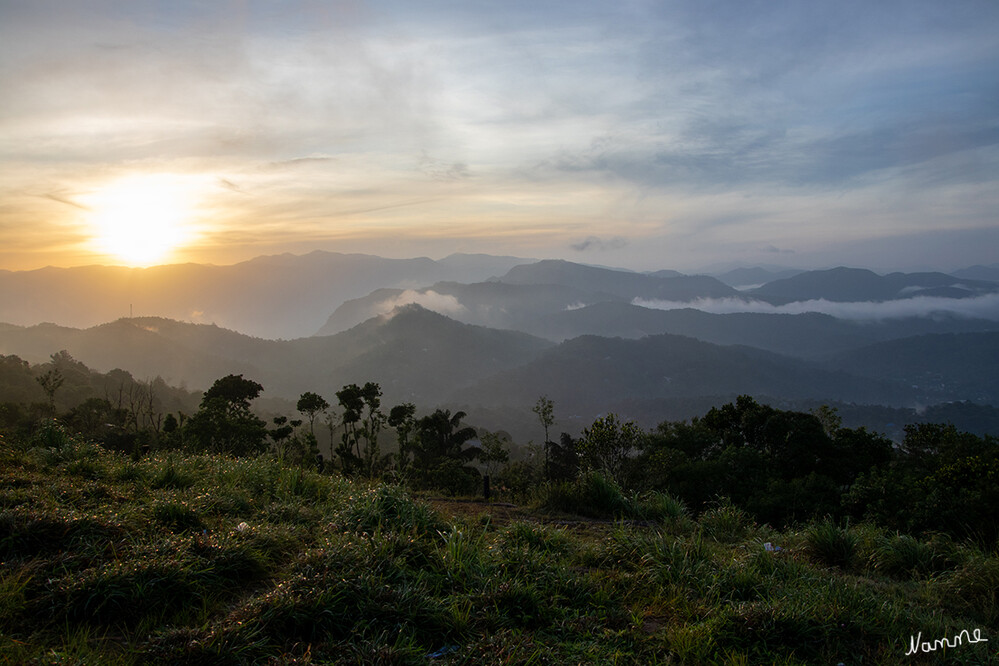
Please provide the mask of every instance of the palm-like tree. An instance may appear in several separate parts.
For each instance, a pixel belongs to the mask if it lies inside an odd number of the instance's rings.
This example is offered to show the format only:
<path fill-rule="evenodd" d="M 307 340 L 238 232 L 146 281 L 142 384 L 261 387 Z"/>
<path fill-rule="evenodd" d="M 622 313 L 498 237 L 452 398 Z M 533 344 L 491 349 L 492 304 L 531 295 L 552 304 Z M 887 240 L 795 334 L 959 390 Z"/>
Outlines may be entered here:
<path fill-rule="evenodd" d="M 441 463 L 450 460 L 467 463 L 477 458 L 481 452 L 478 447 L 464 448 L 466 443 L 478 435 L 472 427 L 461 427 L 461 421 L 467 414 L 461 410 L 452 415 L 450 410 L 438 409 L 431 414 L 420 419 L 417 424 L 416 455 L 419 466 L 426 470 L 432 469 Z"/>

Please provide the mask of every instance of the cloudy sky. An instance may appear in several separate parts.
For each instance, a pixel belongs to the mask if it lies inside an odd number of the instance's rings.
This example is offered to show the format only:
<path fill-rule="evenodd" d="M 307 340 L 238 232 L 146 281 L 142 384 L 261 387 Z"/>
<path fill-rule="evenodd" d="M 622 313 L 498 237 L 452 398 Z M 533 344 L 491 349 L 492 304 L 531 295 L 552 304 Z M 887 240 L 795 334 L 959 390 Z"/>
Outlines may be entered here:
<path fill-rule="evenodd" d="M 0 0 L 0 269 L 104 263 L 234 262 L 262 254 L 320 249 L 398 257 L 473 252 L 571 260 L 639 269 L 702 269 L 719 264 L 948 270 L 999 260 L 999 9 L 996 0 L 837 2 L 670 1 L 338 2 Z"/>

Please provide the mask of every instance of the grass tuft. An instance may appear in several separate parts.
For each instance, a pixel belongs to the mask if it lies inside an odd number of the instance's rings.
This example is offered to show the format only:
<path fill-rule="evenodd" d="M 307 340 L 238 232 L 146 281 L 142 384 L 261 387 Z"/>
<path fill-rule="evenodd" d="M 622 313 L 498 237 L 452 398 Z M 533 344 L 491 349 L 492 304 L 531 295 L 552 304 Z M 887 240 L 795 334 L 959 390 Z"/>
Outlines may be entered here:
<path fill-rule="evenodd" d="M 847 529 L 840 528 L 828 518 L 820 522 L 812 525 L 805 531 L 805 551 L 816 562 L 824 566 L 837 567 L 846 570 L 852 569 L 856 561 L 858 540 L 856 536 Z"/>

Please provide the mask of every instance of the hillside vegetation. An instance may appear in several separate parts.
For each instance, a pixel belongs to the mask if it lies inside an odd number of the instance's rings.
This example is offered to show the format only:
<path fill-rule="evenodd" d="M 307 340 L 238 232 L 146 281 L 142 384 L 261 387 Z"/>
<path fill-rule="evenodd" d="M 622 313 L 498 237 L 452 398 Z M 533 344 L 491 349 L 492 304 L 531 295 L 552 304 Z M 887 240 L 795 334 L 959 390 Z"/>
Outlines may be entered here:
<path fill-rule="evenodd" d="M 824 406 L 810 413 L 779 410 L 745 395 L 689 421 L 664 421 L 650 431 L 608 412 L 574 436 L 564 433 L 553 442 L 556 403 L 543 395 L 533 408 L 546 440 L 543 446 L 519 446 L 505 433 L 466 426 L 464 412 L 421 412 L 411 403 L 383 407 L 378 383 L 350 384 L 335 393 L 336 405 L 316 393 L 303 393 L 294 412 L 264 420 L 252 408 L 265 388 L 251 379 L 228 374 L 199 396 L 121 372 L 94 373 L 65 353 L 34 367 L 14 357 L 2 357 L 0 380 L 0 661 L 7 663 L 194 664 L 449 663 L 939 663 L 985 664 L 999 658 L 992 629 L 999 625 L 999 558 L 997 552 L 999 450 L 993 437 L 972 435 L 945 424 L 908 425 L 900 444 L 865 429 L 843 428 L 835 411 Z M 478 500 L 486 477 L 493 481 L 494 500 Z"/>
<path fill-rule="evenodd" d="M 823 521 L 781 531 L 756 524 L 732 504 L 719 503 L 696 518 L 667 494 L 626 495 L 592 475 L 573 486 L 584 505 L 642 518 L 619 522 L 554 521 L 551 494 L 539 493 L 533 508 L 499 519 L 498 507 L 482 504 L 475 513 L 451 514 L 390 484 L 361 482 L 281 465 L 273 459 L 163 453 L 136 460 L 55 431 L 30 443 L 3 443 L 0 479 L 0 660 L 10 663 L 192 664 L 319 663 L 940 663 L 985 664 L 999 656 L 991 628 L 999 624 L 999 558 L 970 545 L 939 536 L 920 540 L 866 524 L 845 527 Z M 929 641 L 977 629 L 989 641 L 906 657 L 917 634 Z"/>

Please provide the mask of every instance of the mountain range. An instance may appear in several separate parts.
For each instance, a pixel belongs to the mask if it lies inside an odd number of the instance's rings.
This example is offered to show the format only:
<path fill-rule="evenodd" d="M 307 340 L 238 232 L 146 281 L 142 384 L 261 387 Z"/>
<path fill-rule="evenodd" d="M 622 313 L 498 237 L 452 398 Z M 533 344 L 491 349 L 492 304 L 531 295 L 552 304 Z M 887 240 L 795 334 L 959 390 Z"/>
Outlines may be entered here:
<path fill-rule="evenodd" d="M 435 261 L 428 258 L 392 259 L 368 255 L 316 251 L 302 256 L 287 254 L 261 257 L 229 266 L 183 264 L 138 268 L 95 266 L 67 268 L 50 267 L 29 271 L 0 271 L 0 322 L 27 325 L 48 321 L 71 327 L 89 327 L 127 316 L 157 316 L 195 323 L 212 323 L 258 337 L 291 339 L 313 334 L 343 301 L 365 295 L 380 287 L 417 287 L 443 280 L 470 282 L 485 280 L 531 260 L 512 257 L 457 254 Z"/>
<path fill-rule="evenodd" d="M 346 383 L 379 382 L 387 405 L 408 401 L 424 408 L 447 405 L 466 410 L 478 423 L 526 432 L 534 419 L 529 409 L 542 393 L 554 399 L 566 421 L 583 427 L 597 415 L 612 410 L 650 425 L 664 418 L 684 418 L 745 392 L 788 403 L 879 405 L 893 409 L 968 401 L 981 405 L 999 405 L 999 342 L 998 283 L 934 273 L 880 275 L 856 269 L 799 272 L 741 291 L 714 277 L 681 275 L 672 271 L 641 273 L 548 260 L 526 262 L 510 257 L 455 256 L 436 262 L 315 253 L 301 257 L 265 257 L 233 267 L 185 266 L 126 273 L 127 269 L 59 269 L 1 274 L 4 313 L 16 310 L 27 317 L 26 296 L 10 297 L 10 284 L 39 295 L 62 288 L 73 275 L 81 282 L 42 309 L 63 325 L 10 320 L 0 326 L 0 352 L 40 363 L 61 349 L 97 370 L 125 369 L 141 379 L 159 376 L 171 383 L 202 390 L 224 374 L 243 374 L 263 384 L 266 395 L 293 401 L 304 391 L 315 391 L 329 398 Z M 87 284 L 94 303 L 106 303 L 109 295 L 155 294 L 173 309 L 197 308 L 208 302 L 227 318 L 257 322 L 248 331 L 165 316 L 122 317 L 87 327 L 63 324 L 88 312 Z M 779 304 L 796 301 L 892 303 L 930 295 L 935 308 L 917 316 L 854 320 L 818 313 L 706 312 L 696 308 L 708 301 Z M 947 311 L 948 304 L 979 303 L 978 318 Z M 283 339 L 258 335 L 265 330 L 292 332 L 311 325 L 310 334 Z M 643 307 L 649 301 L 674 303 L 673 310 Z M 152 279 L 177 279 L 169 288 Z M 132 280 L 132 292 L 120 285 Z"/>

